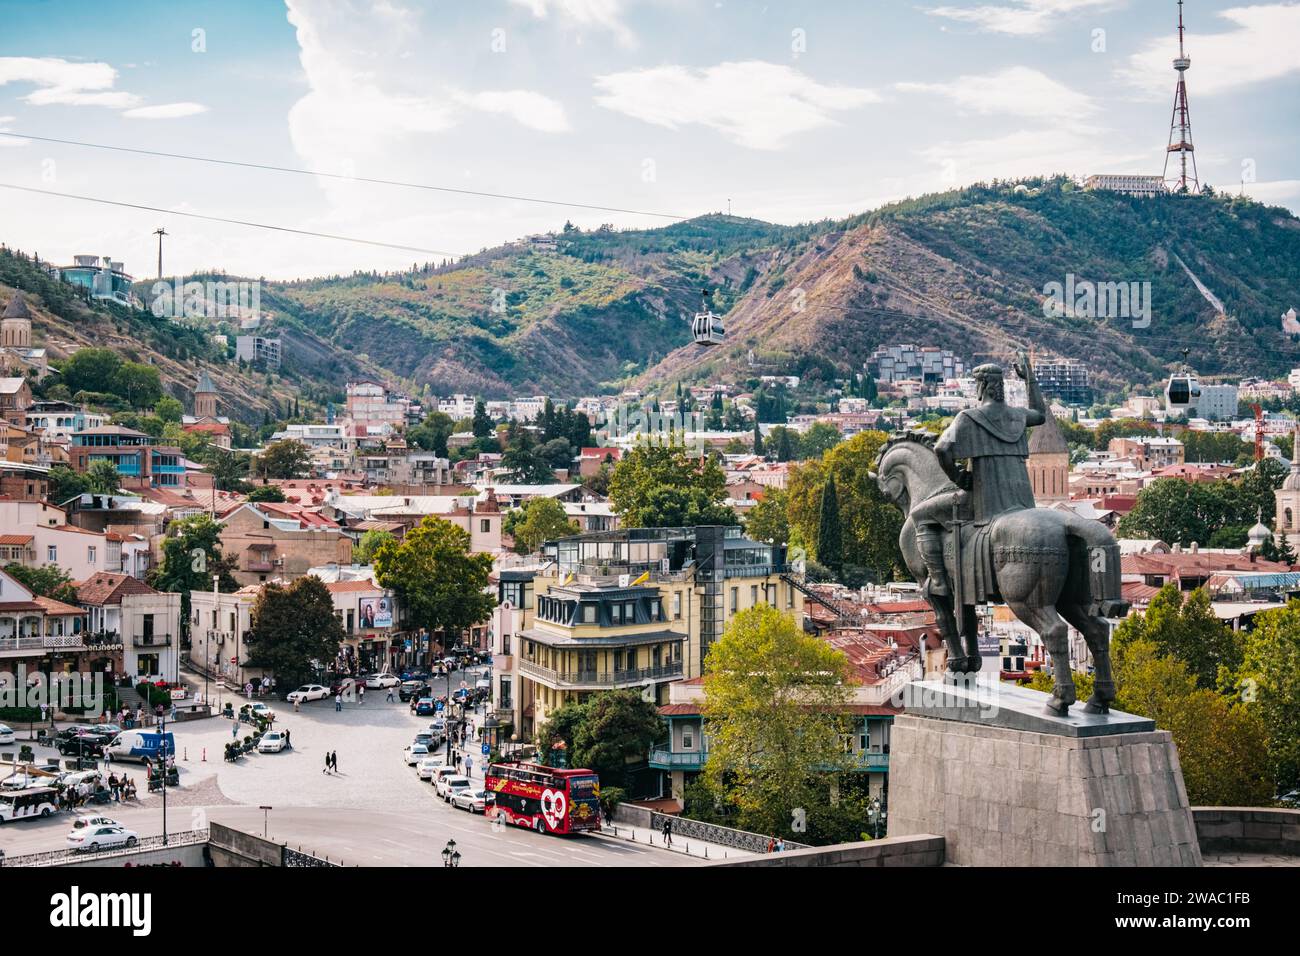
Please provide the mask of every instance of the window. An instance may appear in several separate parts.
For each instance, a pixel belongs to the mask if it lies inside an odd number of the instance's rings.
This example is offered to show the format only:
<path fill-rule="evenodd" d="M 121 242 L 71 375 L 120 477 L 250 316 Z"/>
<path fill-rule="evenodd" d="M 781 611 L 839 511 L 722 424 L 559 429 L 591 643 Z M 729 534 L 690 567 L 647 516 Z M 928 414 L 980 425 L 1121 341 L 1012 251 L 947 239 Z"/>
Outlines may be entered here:
<path fill-rule="evenodd" d="M 97 546 L 87 546 L 87 563 L 91 565 L 96 564 L 97 558 Z"/>
<path fill-rule="evenodd" d="M 751 606 L 755 606 L 759 603 L 758 590 L 758 585 L 751 585 Z"/>
<path fill-rule="evenodd" d="M 673 609 L 673 618 L 678 621 L 682 616 L 682 597 L 681 592 L 674 592 L 672 605 Z"/>
<path fill-rule="evenodd" d="M 53 545 L 49 545 L 47 548 L 47 561 L 52 562 L 57 562 L 58 558 L 57 553 L 57 546 Z"/>
<path fill-rule="evenodd" d="M 682 750 L 690 750 L 694 749 L 694 729 L 691 727 L 684 727 L 682 731 Z"/>
<path fill-rule="evenodd" d="M 611 603 L 610 607 L 611 623 L 616 626 L 622 624 L 622 605 L 618 603 Z"/>
<path fill-rule="evenodd" d="M 793 585 L 787 583 L 786 587 L 787 599 L 787 608 L 794 608 L 794 589 Z"/>
<path fill-rule="evenodd" d="M 491 519 L 480 519 L 480 533 L 489 533 L 491 529 Z"/>
<path fill-rule="evenodd" d="M 733 586 L 730 590 L 730 612 L 733 613 L 737 612 L 738 608 L 738 588 Z"/>
<path fill-rule="evenodd" d="M 585 624 L 593 624 L 598 622 L 598 605 L 594 603 L 584 603 L 581 605 L 582 611 L 582 622 Z"/>
<path fill-rule="evenodd" d="M 633 624 L 636 620 L 636 602 L 630 601 L 624 603 L 624 621 L 628 624 Z"/>

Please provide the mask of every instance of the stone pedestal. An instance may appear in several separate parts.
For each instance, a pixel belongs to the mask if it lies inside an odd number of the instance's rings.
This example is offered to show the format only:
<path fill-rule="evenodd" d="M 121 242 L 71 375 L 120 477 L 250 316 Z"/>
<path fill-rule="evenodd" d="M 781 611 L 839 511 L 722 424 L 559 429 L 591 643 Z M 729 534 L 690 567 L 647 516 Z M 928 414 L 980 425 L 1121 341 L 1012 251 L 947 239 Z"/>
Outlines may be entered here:
<path fill-rule="evenodd" d="M 947 863 L 978 866 L 1201 866 L 1201 856 L 1172 735 L 1133 715 L 1049 717 L 1034 709 L 1046 696 L 1012 687 L 1007 699 L 986 710 L 962 709 L 962 692 L 937 704 L 911 706 L 892 724 L 887 835 L 937 834 L 945 837 Z M 1105 733 L 1105 721 L 1114 718 L 1117 732 Z M 915 692 L 928 686 L 917 681 L 908 689 Z"/>

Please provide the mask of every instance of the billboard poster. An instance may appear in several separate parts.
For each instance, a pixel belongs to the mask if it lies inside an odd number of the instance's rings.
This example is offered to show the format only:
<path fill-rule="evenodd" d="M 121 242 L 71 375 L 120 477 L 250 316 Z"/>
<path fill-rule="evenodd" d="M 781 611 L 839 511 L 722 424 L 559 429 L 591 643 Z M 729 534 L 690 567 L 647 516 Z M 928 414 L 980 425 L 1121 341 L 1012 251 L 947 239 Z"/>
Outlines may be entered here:
<path fill-rule="evenodd" d="M 393 623 L 393 603 L 391 598 L 386 597 L 359 598 L 359 623 L 361 628 L 384 628 L 391 627 Z"/>

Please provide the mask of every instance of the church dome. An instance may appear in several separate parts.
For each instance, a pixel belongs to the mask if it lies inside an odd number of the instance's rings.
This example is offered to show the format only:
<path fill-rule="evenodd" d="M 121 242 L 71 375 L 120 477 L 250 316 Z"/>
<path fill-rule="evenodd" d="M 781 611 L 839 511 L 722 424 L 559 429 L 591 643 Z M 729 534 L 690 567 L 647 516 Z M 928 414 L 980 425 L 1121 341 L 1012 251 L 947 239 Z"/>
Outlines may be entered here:
<path fill-rule="evenodd" d="M 1248 545 L 1252 548 L 1257 548 L 1261 546 L 1272 538 L 1272 531 L 1259 520 L 1255 525 L 1248 530 Z"/>
<path fill-rule="evenodd" d="M 1294 464 L 1291 470 L 1281 485 L 1279 490 L 1286 491 L 1300 491 L 1300 463 Z"/>

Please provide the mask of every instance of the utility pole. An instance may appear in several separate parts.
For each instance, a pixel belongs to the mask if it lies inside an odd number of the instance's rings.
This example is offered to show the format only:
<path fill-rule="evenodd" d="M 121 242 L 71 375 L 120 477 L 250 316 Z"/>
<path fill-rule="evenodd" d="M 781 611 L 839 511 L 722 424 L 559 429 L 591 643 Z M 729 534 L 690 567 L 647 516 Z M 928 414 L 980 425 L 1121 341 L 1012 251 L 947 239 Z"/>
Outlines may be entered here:
<path fill-rule="evenodd" d="M 167 234 L 164 228 L 160 227 L 153 232 L 158 236 L 158 279 L 161 280 L 163 276 L 162 267 L 162 238 Z"/>

